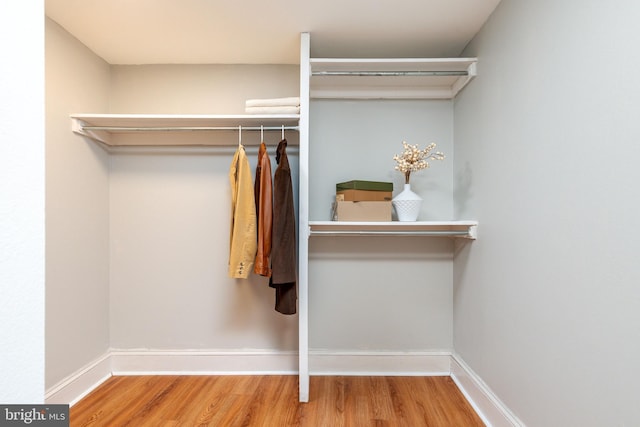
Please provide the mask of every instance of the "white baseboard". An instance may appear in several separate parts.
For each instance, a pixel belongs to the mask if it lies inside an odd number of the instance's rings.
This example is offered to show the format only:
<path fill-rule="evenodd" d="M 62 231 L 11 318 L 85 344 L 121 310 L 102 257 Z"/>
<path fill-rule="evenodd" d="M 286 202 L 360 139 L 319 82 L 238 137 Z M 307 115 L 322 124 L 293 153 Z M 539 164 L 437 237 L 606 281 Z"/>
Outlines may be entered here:
<path fill-rule="evenodd" d="M 310 375 L 391 376 L 449 376 L 451 352 L 343 352 L 310 350 L 309 359 Z"/>
<path fill-rule="evenodd" d="M 243 375 L 298 374 L 298 357 L 297 352 L 268 351 L 165 351 L 145 350 L 141 351 L 121 350 L 111 350 L 111 365 L 113 375 Z"/>
<path fill-rule="evenodd" d="M 491 390 L 474 371 L 469 368 L 459 355 L 453 354 L 451 357 L 451 377 L 469 402 L 488 427 L 525 427 L 524 423 L 521 422 Z"/>
<path fill-rule="evenodd" d="M 110 354 L 107 353 L 71 375 L 67 377 L 46 391 L 45 396 L 45 402 L 51 404 L 66 404 L 73 405 L 105 381 L 112 375 L 110 360 Z"/>
<path fill-rule="evenodd" d="M 45 402 L 73 405 L 110 377 L 115 375 L 296 375 L 298 371 L 298 352 L 260 351 L 176 351 L 141 350 L 112 350 L 46 391 Z M 514 416 L 489 388 L 464 362 L 458 355 L 447 352 L 339 352 L 311 350 L 309 357 L 311 375 L 414 376 L 451 376 L 465 397 L 487 425 L 491 427 L 524 427 L 523 423 Z"/>

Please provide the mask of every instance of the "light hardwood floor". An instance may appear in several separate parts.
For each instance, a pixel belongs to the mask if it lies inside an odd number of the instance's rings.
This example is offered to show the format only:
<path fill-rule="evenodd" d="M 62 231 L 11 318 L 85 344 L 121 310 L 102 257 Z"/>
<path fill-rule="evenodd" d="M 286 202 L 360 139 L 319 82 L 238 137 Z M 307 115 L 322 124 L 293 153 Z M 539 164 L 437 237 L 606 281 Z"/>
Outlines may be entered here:
<path fill-rule="evenodd" d="M 464 427 L 485 426 L 450 377 L 367 377 L 335 376 L 311 377 L 310 399 L 309 403 L 298 403 L 298 376 L 114 376 L 72 407 L 70 413 L 70 426 L 142 427 L 195 426 L 257 426 L 274 427 L 307 426 L 311 427 L 420 426 Z"/>

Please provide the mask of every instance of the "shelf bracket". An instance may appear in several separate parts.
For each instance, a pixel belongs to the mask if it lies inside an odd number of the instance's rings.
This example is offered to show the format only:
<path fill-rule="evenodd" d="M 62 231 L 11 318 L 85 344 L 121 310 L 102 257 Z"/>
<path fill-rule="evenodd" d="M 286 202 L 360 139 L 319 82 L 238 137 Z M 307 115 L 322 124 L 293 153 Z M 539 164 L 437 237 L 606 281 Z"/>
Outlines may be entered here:
<path fill-rule="evenodd" d="M 468 230 L 468 234 L 466 238 L 468 239 L 475 240 L 477 239 L 477 225 L 472 225 L 474 226 L 470 226 Z"/>
<path fill-rule="evenodd" d="M 103 144 L 110 145 L 111 140 L 108 132 L 102 131 L 85 130 L 86 123 L 80 119 L 72 117 L 71 119 L 72 127 L 72 131 L 77 134 L 81 135 Z"/>
<path fill-rule="evenodd" d="M 452 86 L 451 91 L 451 95 L 454 99 L 460 91 L 477 75 L 477 67 L 475 62 L 467 66 L 467 71 L 464 76 L 458 78 L 456 82 Z"/>

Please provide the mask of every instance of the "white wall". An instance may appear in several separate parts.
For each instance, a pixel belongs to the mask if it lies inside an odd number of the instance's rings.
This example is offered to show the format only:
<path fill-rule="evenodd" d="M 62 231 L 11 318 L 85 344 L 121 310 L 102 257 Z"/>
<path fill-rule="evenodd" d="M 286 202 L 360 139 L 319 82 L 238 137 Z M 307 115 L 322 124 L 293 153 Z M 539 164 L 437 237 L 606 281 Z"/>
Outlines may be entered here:
<path fill-rule="evenodd" d="M 111 261 L 111 345 L 117 349 L 210 350 L 254 349 L 280 351 L 297 351 L 297 316 L 284 316 L 274 311 L 275 291 L 268 287 L 268 279 L 253 275 L 249 280 L 234 280 L 227 277 L 230 200 L 228 171 L 237 141 L 237 132 L 231 133 L 212 133 L 208 137 L 230 143 L 228 147 L 122 149 L 112 154 L 110 211 Z M 113 66 L 111 112 L 126 113 L 244 114 L 244 99 L 290 96 L 298 94 L 298 66 L 274 66 L 161 65 L 157 66 Z M 253 170 L 256 162 L 260 132 L 242 132 Z M 274 172 L 276 167 L 275 150 L 281 136 L 280 132 L 266 132 L 265 136 Z M 297 147 L 289 148 L 294 183 L 297 181 Z M 288 139 L 297 141 L 297 135 L 287 132 Z M 182 134 L 172 136 L 178 141 Z"/>
<path fill-rule="evenodd" d="M 70 114 L 80 112 L 103 112 L 108 110 L 110 76 L 109 65 L 94 54 L 57 24 L 46 18 L 46 209 L 46 383 L 48 389 L 104 354 L 109 347 L 109 233 L 109 155 L 101 147 L 71 132 Z"/>
<path fill-rule="evenodd" d="M 637 53 L 639 6 L 637 2 L 563 1 L 524 2 L 504 0 L 464 54 L 479 56 L 478 77 L 461 95 L 455 106 L 456 213 L 460 217 L 478 218 L 480 226 L 479 240 L 466 247 L 455 260 L 454 289 L 454 345 L 457 352 L 527 426 L 630 426 L 640 424 L 639 386 L 640 334 L 640 271 L 636 260 L 640 249 L 640 235 L 634 224 L 640 212 L 637 194 L 640 129 L 637 101 L 640 97 L 636 76 L 640 63 Z"/>
<path fill-rule="evenodd" d="M 0 112 L 0 290 L 2 308 L 0 314 L 0 403 L 41 403 L 44 399 L 44 150 L 44 50 L 43 3 L 36 1 L 27 2 L 17 0 L 0 3 Z"/>

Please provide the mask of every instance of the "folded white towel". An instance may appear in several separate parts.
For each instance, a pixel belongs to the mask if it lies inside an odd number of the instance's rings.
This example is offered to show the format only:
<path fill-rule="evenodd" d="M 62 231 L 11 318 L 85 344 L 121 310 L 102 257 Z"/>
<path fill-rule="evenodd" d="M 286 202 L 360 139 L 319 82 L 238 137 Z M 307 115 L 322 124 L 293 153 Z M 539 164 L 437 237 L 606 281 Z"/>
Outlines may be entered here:
<path fill-rule="evenodd" d="M 249 107 L 245 108 L 246 113 L 251 114 L 299 114 L 300 110 L 300 106 L 274 106 L 270 107 L 265 106 L 261 107 Z"/>
<path fill-rule="evenodd" d="M 260 99 L 251 99 L 246 101 L 246 107 L 269 107 L 288 106 L 292 106 L 296 107 L 300 105 L 300 97 L 286 97 L 284 98 Z"/>

